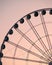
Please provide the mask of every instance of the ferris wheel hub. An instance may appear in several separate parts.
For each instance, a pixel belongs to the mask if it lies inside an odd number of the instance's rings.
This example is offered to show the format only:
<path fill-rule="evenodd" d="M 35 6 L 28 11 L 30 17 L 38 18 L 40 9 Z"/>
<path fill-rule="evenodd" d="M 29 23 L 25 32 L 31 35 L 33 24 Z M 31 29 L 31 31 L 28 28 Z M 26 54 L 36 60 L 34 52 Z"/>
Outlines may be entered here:
<path fill-rule="evenodd" d="M 50 64 L 48 65 L 52 65 L 52 61 L 48 63 Z"/>

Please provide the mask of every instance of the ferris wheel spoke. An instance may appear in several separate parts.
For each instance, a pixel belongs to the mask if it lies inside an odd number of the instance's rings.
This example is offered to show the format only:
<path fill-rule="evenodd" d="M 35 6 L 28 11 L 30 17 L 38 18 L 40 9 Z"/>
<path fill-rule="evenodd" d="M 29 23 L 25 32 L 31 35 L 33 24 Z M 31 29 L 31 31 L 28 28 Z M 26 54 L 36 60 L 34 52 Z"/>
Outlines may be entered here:
<path fill-rule="evenodd" d="M 40 14 L 40 16 L 42 24 L 44 31 L 46 38 L 50 51 L 51 52 L 52 47 L 50 38 L 48 32 L 45 22 L 44 18 L 42 14 Z M 48 51 L 47 50 L 47 52 L 48 52 Z"/>
<path fill-rule="evenodd" d="M 19 29 L 15 29 L 18 33 L 22 35 L 30 44 L 34 47 L 44 56 L 50 60 L 51 60 L 49 56 L 41 49 L 30 39 Z"/>
<path fill-rule="evenodd" d="M 7 65 L 9 61 L 10 63 L 10 65 L 13 64 L 11 65 L 16 65 L 20 63 L 20 62 L 24 63 L 22 62 L 26 62 L 23 64 L 28 65 L 32 63 L 32 65 L 37 63 L 38 64 L 45 65 L 43 64 L 48 65 L 52 65 L 52 47 L 51 38 L 49 37 L 52 37 L 52 35 L 48 33 L 51 32 L 52 32 L 52 31 L 48 30 L 50 31 L 47 30 L 50 29 L 50 25 L 51 24 L 48 24 L 48 28 L 47 26 L 47 22 L 48 23 L 49 23 L 50 23 L 50 22 L 51 21 L 48 22 L 48 20 L 52 20 L 51 19 L 52 17 L 52 8 L 43 8 L 45 9 L 36 10 L 32 12 L 29 13 L 21 18 L 16 22 L 15 21 L 14 25 L 11 26 L 11 27 L 4 38 L 4 39 L 1 46 L 0 51 L 0 65 L 3 65 L 3 59 L 4 61 L 7 60 Z M 10 55 L 11 50 L 9 51 L 8 52 L 8 54 L 7 53 L 5 54 L 6 51 L 8 50 L 9 50 L 9 49 L 10 47 L 13 48 L 14 46 L 14 50 L 12 49 L 13 50 L 14 52 L 13 57 L 12 55 L 10 56 L 8 55 L 9 53 Z M 26 34 L 30 31 L 30 35 L 31 33 L 34 38 L 33 34 L 34 36 L 35 34 L 36 39 L 34 41 L 30 38 L 32 37 L 28 37 L 30 36 Z M 34 19 L 38 20 L 38 23 L 37 23 L 34 21 L 32 20 L 36 20 Z M 28 46 L 26 47 L 25 48 L 25 44 L 26 42 Z M 6 47 L 9 43 L 9 47 L 10 46 L 9 48 L 7 48 Z M 41 33 L 44 33 L 42 37 L 41 38 Z M 38 29 L 39 29 L 38 25 L 39 27 L 40 25 L 40 30 L 39 31 L 37 30 Z M 49 14 L 48 15 L 46 15 L 44 19 L 44 16 L 45 14 Z M 18 38 L 16 39 L 13 38 L 16 38 L 16 34 Z M 47 20 L 47 16 L 49 17 L 49 19 Z M 6 49 L 3 53 L 3 51 L 5 48 L 6 48 Z M 25 54 L 24 55 L 20 54 L 21 53 Z M 22 55 L 20 56 L 18 56 L 18 54 Z M 15 43 L 14 39 L 15 40 L 17 41 Z M 30 48 L 28 48 L 29 46 L 30 43 Z M 22 42 L 26 41 L 25 42 L 25 43 Z M 36 30 L 36 26 L 37 28 L 37 29 Z M 45 20 L 46 18 L 46 22 Z M 35 23 L 35 27 L 34 25 Z M 41 27 L 42 25 L 42 29 Z M 30 26 L 30 30 L 29 28 Z M 23 27 L 23 31 L 22 29 Z M 46 37 L 46 41 L 45 39 Z M 4 64 L 5 65 L 5 61 Z M 52 21 L 51 23 L 52 24 Z M 39 33 L 40 32 L 40 35 Z M 24 56 L 25 55 L 25 58 Z"/>
<path fill-rule="evenodd" d="M 14 43 L 15 42 L 8 41 L 8 43 L 16 47 L 17 47 L 22 50 L 35 56 L 45 61 L 49 61 L 49 59 L 45 58 L 42 56 L 34 52 L 23 47 L 19 45 Z"/>
<path fill-rule="evenodd" d="M 42 61 L 32 60 L 30 59 L 18 58 L 6 56 L 3 56 L 3 58 L 5 58 L 17 60 L 27 61 L 31 62 L 35 62 L 39 63 L 48 64 L 47 62 Z"/>
<path fill-rule="evenodd" d="M 39 41 L 46 52 L 50 52 L 49 51 L 45 44 L 41 38 L 37 31 L 33 25 L 30 20 L 26 19 L 26 20 L 29 25 L 36 36 Z"/>

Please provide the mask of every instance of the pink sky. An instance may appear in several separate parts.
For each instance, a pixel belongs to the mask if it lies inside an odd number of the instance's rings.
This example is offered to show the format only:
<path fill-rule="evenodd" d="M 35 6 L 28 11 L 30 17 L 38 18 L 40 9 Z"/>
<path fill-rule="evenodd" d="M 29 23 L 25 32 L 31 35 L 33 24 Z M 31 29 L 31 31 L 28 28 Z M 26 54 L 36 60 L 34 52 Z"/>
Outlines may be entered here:
<path fill-rule="evenodd" d="M 52 6 L 52 0 L 7 0 L 3 1 L 5 0 L 0 0 L 0 43 L 1 45 L 4 38 L 4 36 L 5 36 L 7 32 L 15 22 L 28 13 L 38 9 L 47 8 L 51 8 Z"/>
<path fill-rule="evenodd" d="M 5 0 L 5 1 L 4 0 L 0 0 L 0 46 L 2 44 L 2 42 L 5 36 L 8 31 L 16 21 L 18 21 L 22 17 L 27 14 L 31 12 L 39 9 L 43 9 L 43 8 L 52 8 L 52 0 Z M 10 51 L 8 50 L 9 48 L 8 45 L 6 44 L 7 48 L 6 48 L 6 51 L 3 52 L 7 55 L 8 52 L 7 51 Z M 19 65 L 21 65 L 20 63 L 24 64 L 25 65 L 25 62 L 22 62 L 20 61 L 20 62 L 18 61 L 19 62 Z M 40 28 L 39 29 L 37 28 L 37 29 L 41 35 L 42 31 L 41 32 L 39 30 L 41 30 Z M 3 59 L 3 61 L 5 61 L 4 63 L 5 63 L 5 65 L 6 65 L 6 63 L 5 62 L 7 62 L 6 59 Z M 10 49 L 12 49 L 12 52 L 13 52 L 14 47 L 10 47 Z M 34 59 L 34 56 L 32 56 L 30 55 L 30 59 L 32 57 L 32 59 Z M 24 54 L 26 52 L 22 53 L 20 52 L 20 54 L 26 55 Z M 33 65 L 31 63 L 29 65 Z M 11 60 L 9 60 L 9 63 Z M 34 48 L 32 50 L 34 50 Z M 9 53 L 11 53 L 11 51 Z M 37 65 L 39 65 L 38 63 Z M 51 30 L 48 30 L 51 31 Z M 25 40 L 24 40 L 25 43 Z M 21 51 L 21 50 L 18 50 Z M 14 61 L 17 62 L 17 61 Z M 11 46 L 9 45 L 9 46 Z M 12 62 L 11 63 L 12 64 Z M 8 63 L 7 64 L 8 65 Z M 50 20 L 50 19 L 49 19 Z M 28 34 L 29 35 L 29 34 Z M 32 35 L 32 34 L 31 34 Z M 32 37 L 33 38 L 33 37 Z M 44 39 L 43 39 L 44 40 Z M 22 41 L 23 42 L 23 41 Z M 30 46 L 30 45 L 29 45 Z M 8 48 L 8 49 L 7 48 Z M 7 52 L 7 53 L 6 52 Z M 12 54 L 11 54 L 12 55 Z"/>

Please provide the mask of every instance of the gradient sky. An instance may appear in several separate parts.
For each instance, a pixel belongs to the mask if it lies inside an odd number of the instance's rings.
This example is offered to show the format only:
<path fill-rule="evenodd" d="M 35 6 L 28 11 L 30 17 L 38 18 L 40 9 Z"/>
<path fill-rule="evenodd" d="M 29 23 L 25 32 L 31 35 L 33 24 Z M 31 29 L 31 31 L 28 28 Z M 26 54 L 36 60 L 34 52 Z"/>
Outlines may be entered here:
<path fill-rule="evenodd" d="M 20 18 L 29 13 L 36 10 L 46 8 L 52 8 L 52 0 L 0 0 L 0 45 L 1 45 L 4 38 L 7 33 L 14 23 L 20 19 Z M 39 30 L 40 30 L 40 29 L 39 28 Z M 9 47 L 8 46 L 8 48 L 9 48 Z M 13 51 L 13 48 L 12 49 Z"/>
<path fill-rule="evenodd" d="M 28 13 L 38 9 L 45 8 L 51 8 L 52 6 L 52 0 L 0 0 L 0 43 L 1 45 L 4 38 L 4 36 L 5 36 L 7 32 L 15 22 Z"/>

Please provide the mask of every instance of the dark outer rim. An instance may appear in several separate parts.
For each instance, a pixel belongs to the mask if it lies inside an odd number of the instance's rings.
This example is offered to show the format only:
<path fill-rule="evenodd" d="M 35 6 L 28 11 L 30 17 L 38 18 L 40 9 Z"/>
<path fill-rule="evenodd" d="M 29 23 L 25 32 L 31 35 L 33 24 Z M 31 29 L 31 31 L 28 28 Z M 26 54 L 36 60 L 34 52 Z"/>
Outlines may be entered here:
<path fill-rule="evenodd" d="M 35 12 L 35 11 L 39 12 L 43 10 L 49 11 L 47 10 L 52 10 L 52 8 L 44 8 L 42 9 L 36 10 L 27 14 L 19 19 L 18 21 L 14 23 L 14 24 L 19 22 L 21 18 L 23 18 L 27 16 L 29 14 L 31 14 Z M 5 35 L 4 40 L 5 38 L 8 34 L 9 32 L 8 30 L 8 33 Z M 13 28 L 15 26 L 13 25 L 9 30 Z M 4 44 L 6 42 L 3 40 L 2 44 Z M 1 50 L 2 52 L 2 49 Z"/>

